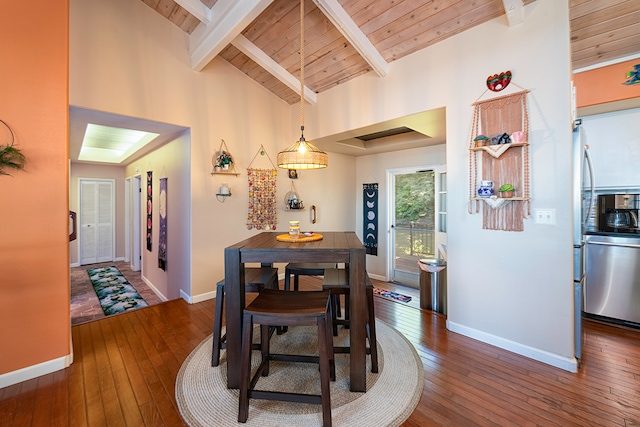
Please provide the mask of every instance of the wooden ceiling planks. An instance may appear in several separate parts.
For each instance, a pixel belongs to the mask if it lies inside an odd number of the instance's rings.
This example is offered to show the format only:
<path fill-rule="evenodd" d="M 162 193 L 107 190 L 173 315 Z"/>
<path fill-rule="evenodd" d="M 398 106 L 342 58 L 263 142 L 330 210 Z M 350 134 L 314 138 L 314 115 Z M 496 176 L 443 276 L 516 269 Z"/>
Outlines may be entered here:
<path fill-rule="evenodd" d="M 388 63 L 506 13 L 502 0 L 338 0 L 346 12 Z M 573 68 L 578 69 L 621 57 L 640 54 L 640 0 L 570 0 L 571 47 Z M 370 71 L 371 67 L 322 13 L 312 0 L 305 0 L 305 84 L 312 90 L 319 93 Z M 300 76 L 300 45 L 299 0 L 275 0 L 241 32 L 245 37 L 294 76 Z M 230 44 L 219 54 L 222 58 L 290 104 L 299 101 L 299 95 Z M 141 0 L 187 33 L 191 33 L 200 22 L 173 0 Z M 219 0 L 200 0 L 210 9 Z M 524 5 L 536 0 L 523 0 Z"/>
<path fill-rule="evenodd" d="M 570 11 L 572 61 L 574 70 L 622 57 L 639 54 L 640 41 L 640 2 L 636 0 L 572 0 Z"/>

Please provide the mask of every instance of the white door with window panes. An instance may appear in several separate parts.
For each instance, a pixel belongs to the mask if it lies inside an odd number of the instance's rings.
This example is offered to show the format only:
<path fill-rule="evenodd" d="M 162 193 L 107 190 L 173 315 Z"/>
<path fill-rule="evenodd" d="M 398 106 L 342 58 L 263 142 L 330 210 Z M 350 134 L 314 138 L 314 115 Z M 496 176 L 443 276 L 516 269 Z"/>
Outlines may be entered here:
<path fill-rule="evenodd" d="M 446 173 L 443 166 L 439 166 L 390 170 L 388 176 L 388 186 L 390 193 L 390 220 L 389 259 L 389 276 L 391 281 L 419 289 L 420 269 L 417 262 L 422 258 L 446 258 Z"/>
<path fill-rule="evenodd" d="M 79 260 L 81 265 L 112 261 L 114 260 L 115 225 L 114 180 L 79 179 L 79 203 L 80 209 L 79 216 Z"/>

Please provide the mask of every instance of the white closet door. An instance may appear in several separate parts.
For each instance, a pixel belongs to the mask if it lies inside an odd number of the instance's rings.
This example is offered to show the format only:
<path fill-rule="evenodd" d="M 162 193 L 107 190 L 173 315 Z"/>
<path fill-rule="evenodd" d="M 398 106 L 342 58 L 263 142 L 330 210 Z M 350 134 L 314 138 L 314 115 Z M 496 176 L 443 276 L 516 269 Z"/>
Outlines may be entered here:
<path fill-rule="evenodd" d="M 110 261 L 114 260 L 114 205 L 113 182 L 106 180 L 80 180 L 80 264 L 87 264 Z"/>

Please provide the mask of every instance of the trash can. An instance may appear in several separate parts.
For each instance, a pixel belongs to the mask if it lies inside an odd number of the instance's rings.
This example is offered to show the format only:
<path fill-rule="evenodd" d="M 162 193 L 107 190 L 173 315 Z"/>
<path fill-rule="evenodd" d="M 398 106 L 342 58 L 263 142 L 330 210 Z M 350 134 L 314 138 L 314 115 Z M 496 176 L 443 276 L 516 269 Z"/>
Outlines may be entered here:
<path fill-rule="evenodd" d="M 420 304 L 421 308 L 430 310 L 447 315 L 447 296 L 446 273 L 446 260 L 439 258 L 427 258 L 420 259 L 418 263 L 421 270 L 420 275 Z"/>

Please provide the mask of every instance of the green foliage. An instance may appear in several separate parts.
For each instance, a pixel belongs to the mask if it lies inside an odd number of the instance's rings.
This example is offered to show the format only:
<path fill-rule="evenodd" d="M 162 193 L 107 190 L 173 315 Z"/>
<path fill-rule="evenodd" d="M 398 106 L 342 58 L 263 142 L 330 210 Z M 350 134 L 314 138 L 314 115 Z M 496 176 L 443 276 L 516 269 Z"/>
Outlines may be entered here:
<path fill-rule="evenodd" d="M 500 192 L 504 192 L 515 191 L 515 189 L 513 185 L 511 184 L 503 184 L 499 189 L 498 191 Z"/>
<path fill-rule="evenodd" d="M 431 229 L 435 228 L 435 203 L 434 199 L 435 193 L 435 174 L 431 171 L 401 175 L 396 176 L 395 187 L 396 199 L 395 203 L 396 209 L 395 215 L 396 221 L 396 225 L 401 226 L 409 227 L 412 223 L 419 222 L 424 228 Z"/>
<path fill-rule="evenodd" d="M 0 146 L 0 175 L 9 175 L 11 174 L 4 169 L 15 170 L 19 170 L 23 169 L 26 162 L 25 156 L 19 150 L 15 148 L 11 145 L 6 145 L 4 146 Z"/>

